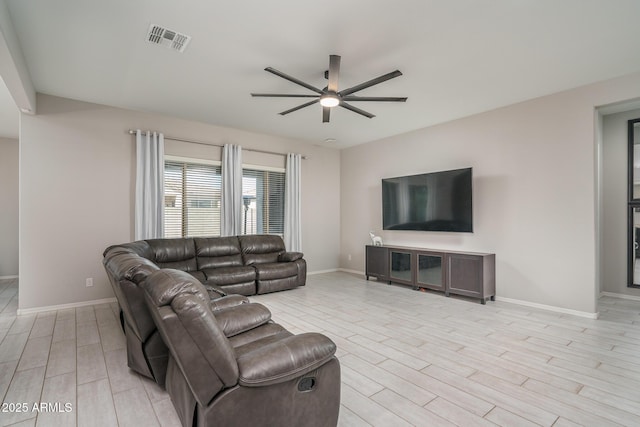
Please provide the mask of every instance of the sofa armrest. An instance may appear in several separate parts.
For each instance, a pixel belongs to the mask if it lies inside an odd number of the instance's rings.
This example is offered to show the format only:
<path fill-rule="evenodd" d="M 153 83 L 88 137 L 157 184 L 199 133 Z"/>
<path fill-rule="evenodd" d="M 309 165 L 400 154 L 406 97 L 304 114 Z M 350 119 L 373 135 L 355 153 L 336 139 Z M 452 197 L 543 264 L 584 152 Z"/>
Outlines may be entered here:
<path fill-rule="evenodd" d="M 327 337 L 318 333 L 305 333 L 288 337 L 277 341 L 240 356 L 237 360 L 239 371 L 239 384 L 248 387 L 262 387 L 284 382 L 300 377 L 318 368 L 328 362 L 335 355 L 336 345 Z"/>
<path fill-rule="evenodd" d="M 220 298 L 211 299 L 210 303 L 211 309 L 214 313 L 221 310 L 237 306 L 243 304 L 248 304 L 250 303 L 249 299 L 245 296 L 239 295 L 227 295 L 229 296 L 218 297 Z"/>
<path fill-rule="evenodd" d="M 211 300 L 216 299 L 222 297 L 227 296 L 227 294 L 221 287 L 213 285 L 205 284 L 204 286 L 207 291 Z"/>
<path fill-rule="evenodd" d="M 292 262 L 303 258 L 303 253 L 299 252 L 284 252 L 279 255 L 278 260 L 280 262 Z"/>
<path fill-rule="evenodd" d="M 231 337 L 255 328 L 268 322 L 271 320 L 271 313 L 266 307 L 261 304 L 255 303 L 247 303 L 213 311 L 215 318 L 226 337 Z"/>

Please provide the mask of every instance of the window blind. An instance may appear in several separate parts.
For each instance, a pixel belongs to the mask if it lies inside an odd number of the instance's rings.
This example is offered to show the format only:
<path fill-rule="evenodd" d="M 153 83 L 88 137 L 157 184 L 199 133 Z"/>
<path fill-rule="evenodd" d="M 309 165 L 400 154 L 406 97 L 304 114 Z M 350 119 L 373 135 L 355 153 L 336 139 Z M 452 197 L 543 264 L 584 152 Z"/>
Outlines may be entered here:
<path fill-rule="evenodd" d="M 165 197 L 164 201 L 165 217 L 165 237 L 210 236 L 220 236 L 221 171 L 219 166 L 177 161 L 165 160 Z"/>
<path fill-rule="evenodd" d="M 285 173 L 276 171 L 244 168 L 243 173 L 243 187 L 242 234 L 277 234 L 282 236 L 284 231 L 284 195 Z"/>

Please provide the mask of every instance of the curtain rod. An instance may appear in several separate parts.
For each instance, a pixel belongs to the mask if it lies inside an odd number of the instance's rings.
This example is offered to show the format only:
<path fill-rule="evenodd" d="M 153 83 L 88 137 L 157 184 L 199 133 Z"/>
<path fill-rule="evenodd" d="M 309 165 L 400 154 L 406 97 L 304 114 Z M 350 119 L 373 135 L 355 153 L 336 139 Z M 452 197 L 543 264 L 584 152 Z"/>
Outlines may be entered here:
<path fill-rule="evenodd" d="M 167 136 L 164 136 L 164 140 L 165 139 L 183 142 L 202 145 L 214 146 L 219 147 L 223 147 L 223 145 L 214 143 L 210 143 L 201 141 L 191 140 L 186 139 Z M 281 156 L 286 156 L 286 154 L 271 151 L 261 150 L 257 149 L 243 148 L 243 150 L 248 151 Z M 131 130 L 127 130 L 130 135 L 135 135 L 137 130 Z M 301 158 L 306 160 L 307 156 L 301 154 Z M 147 135 L 147 131 L 141 131 L 142 135 Z"/>

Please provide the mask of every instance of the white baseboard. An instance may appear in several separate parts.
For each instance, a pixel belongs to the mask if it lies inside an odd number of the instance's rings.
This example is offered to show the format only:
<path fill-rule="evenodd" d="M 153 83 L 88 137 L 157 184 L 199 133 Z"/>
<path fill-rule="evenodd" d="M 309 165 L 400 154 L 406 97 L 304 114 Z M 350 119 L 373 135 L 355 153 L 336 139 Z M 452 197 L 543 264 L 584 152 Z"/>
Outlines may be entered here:
<path fill-rule="evenodd" d="M 307 273 L 308 276 L 312 275 L 316 275 L 321 274 L 330 273 L 339 271 L 339 269 L 329 269 L 327 270 L 322 270 L 310 272 Z"/>
<path fill-rule="evenodd" d="M 597 319 L 599 315 L 599 312 L 592 313 L 552 306 L 541 304 L 520 300 L 515 299 L 496 296 L 496 300 L 499 301 L 525 306 L 542 309 L 555 312 L 573 315 L 581 317 L 593 319 Z"/>
<path fill-rule="evenodd" d="M 366 274 L 362 271 L 359 271 L 341 268 L 337 268 L 335 269 L 330 269 L 311 272 L 308 272 L 307 275 L 315 275 L 328 273 L 339 272 L 343 272 L 355 274 L 364 276 Z"/>
<path fill-rule="evenodd" d="M 640 301 L 640 296 L 631 295 L 623 294 L 608 292 L 602 292 L 601 291 L 600 296 L 606 296 L 616 298 L 629 300 Z"/>
<path fill-rule="evenodd" d="M 74 308 L 82 307 L 91 305 L 108 304 L 112 303 L 117 301 L 115 297 L 107 298 L 96 300 L 73 303 L 57 305 L 22 309 L 17 309 L 17 315 L 37 314 L 36 313 Z"/>
<path fill-rule="evenodd" d="M 358 275 L 365 276 L 365 273 L 362 271 L 353 270 L 349 269 L 339 268 L 338 271 L 354 274 Z"/>
<path fill-rule="evenodd" d="M 17 275 L 9 275 L 7 276 L 0 276 L 0 280 L 9 279 L 17 279 L 20 277 Z"/>

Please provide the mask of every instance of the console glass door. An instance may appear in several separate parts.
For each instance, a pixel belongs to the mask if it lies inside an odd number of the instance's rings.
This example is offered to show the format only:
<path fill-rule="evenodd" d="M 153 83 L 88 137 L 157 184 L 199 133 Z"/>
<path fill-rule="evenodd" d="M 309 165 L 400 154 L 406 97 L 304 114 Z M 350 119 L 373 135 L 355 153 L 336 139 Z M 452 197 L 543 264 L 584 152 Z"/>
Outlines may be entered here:
<path fill-rule="evenodd" d="M 630 234 L 629 239 L 631 243 L 629 250 L 631 257 L 629 269 L 630 268 L 630 286 L 640 286 L 640 207 L 632 207 L 630 210 L 630 217 L 631 221 L 630 225 Z"/>
<path fill-rule="evenodd" d="M 412 282 L 411 253 L 407 252 L 391 251 L 390 256 L 391 260 L 390 273 L 391 279 L 402 282 Z"/>
<path fill-rule="evenodd" d="M 640 183 L 640 118 L 628 121 L 628 206 L 627 247 L 628 245 L 627 256 L 628 260 L 627 267 L 627 283 L 629 287 L 640 287 Z"/>
<path fill-rule="evenodd" d="M 443 287 L 443 263 L 442 256 L 427 254 L 418 254 L 417 279 L 418 285 L 431 285 L 437 287 Z"/>

